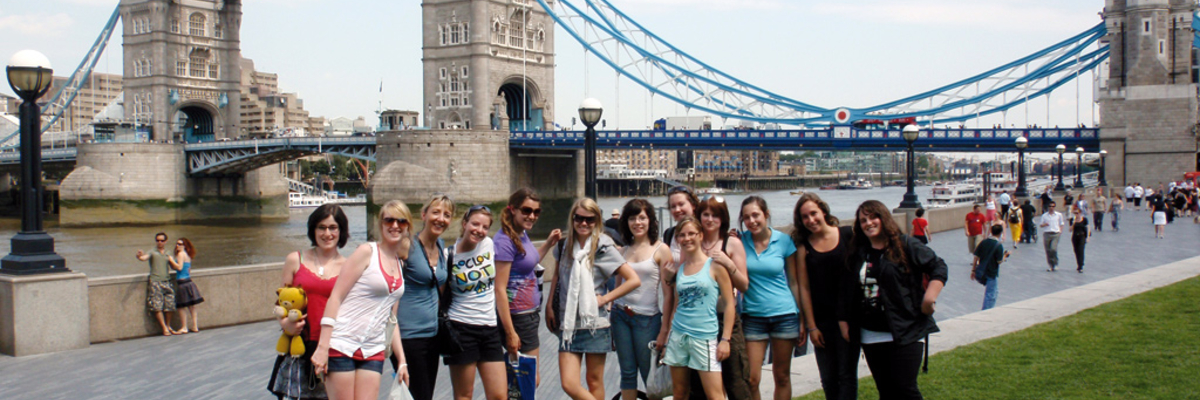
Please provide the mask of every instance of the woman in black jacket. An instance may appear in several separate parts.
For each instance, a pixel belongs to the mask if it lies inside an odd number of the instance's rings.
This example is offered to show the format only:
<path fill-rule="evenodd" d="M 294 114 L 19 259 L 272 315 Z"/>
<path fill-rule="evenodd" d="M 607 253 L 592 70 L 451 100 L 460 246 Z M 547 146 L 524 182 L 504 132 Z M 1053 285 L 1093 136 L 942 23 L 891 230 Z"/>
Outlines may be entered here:
<path fill-rule="evenodd" d="M 860 343 L 882 399 L 922 399 L 917 383 L 923 348 L 922 339 L 938 330 L 933 317 L 937 298 L 947 279 L 947 268 L 943 260 L 918 240 L 903 235 L 886 206 L 874 199 L 859 205 L 856 215 L 850 253 L 847 263 L 849 272 L 838 302 L 838 318 L 843 337 L 848 341 L 853 337 Z M 930 278 L 927 289 L 923 287 L 924 275 Z"/>

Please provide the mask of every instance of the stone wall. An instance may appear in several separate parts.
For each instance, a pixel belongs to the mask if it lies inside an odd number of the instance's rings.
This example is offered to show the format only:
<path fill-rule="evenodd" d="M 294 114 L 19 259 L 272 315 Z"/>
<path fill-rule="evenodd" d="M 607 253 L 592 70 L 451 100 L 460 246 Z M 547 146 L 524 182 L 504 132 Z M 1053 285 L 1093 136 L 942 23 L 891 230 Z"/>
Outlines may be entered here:
<path fill-rule="evenodd" d="M 519 150 L 508 156 L 512 167 L 511 179 L 513 191 L 521 187 L 529 187 L 535 189 L 543 200 L 560 199 L 575 199 L 585 196 L 584 179 L 584 159 L 582 150 Z"/>
<path fill-rule="evenodd" d="M 60 186 L 61 200 L 89 200 L 118 198 L 128 200 L 156 200 L 179 201 L 186 195 L 185 177 L 186 173 L 186 163 L 182 145 L 146 143 L 92 143 L 78 145 L 77 167 L 65 178 Z"/>
<path fill-rule="evenodd" d="M 370 202 L 379 206 L 394 198 L 410 204 L 425 202 L 432 193 L 441 192 L 461 203 L 487 203 L 505 200 L 510 193 L 508 151 L 508 133 L 501 131 L 475 130 L 406 130 L 381 132 L 377 137 L 377 168 L 369 190 Z"/>

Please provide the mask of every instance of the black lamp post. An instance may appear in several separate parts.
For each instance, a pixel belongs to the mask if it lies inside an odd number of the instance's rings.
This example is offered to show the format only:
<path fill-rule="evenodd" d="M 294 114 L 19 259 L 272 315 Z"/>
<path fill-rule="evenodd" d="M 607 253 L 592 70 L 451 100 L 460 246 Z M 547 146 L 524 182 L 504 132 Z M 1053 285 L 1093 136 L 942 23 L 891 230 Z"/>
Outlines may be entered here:
<path fill-rule="evenodd" d="M 1063 154 L 1066 149 L 1065 145 L 1061 144 L 1056 146 L 1055 150 L 1058 154 L 1058 181 L 1054 189 L 1056 191 L 1065 191 L 1065 187 L 1063 183 Z"/>
<path fill-rule="evenodd" d="M 919 135 L 919 128 L 914 123 L 903 127 L 902 135 L 907 144 L 907 155 L 906 182 L 907 190 L 903 197 L 899 207 L 909 209 L 916 209 L 921 207 L 920 203 L 917 196 L 914 191 L 914 172 L 915 166 L 913 144 Z"/>
<path fill-rule="evenodd" d="M 1108 186 L 1106 179 L 1106 162 L 1107 151 L 1102 149 L 1099 153 L 1100 157 L 1099 183 L 1099 186 L 1104 187 Z"/>
<path fill-rule="evenodd" d="M 1018 185 L 1014 193 L 1015 197 L 1027 197 L 1028 195 L 1026 184 L 1026 178 L 1024 164 L 1024 152 L 1028 145 L 1028 139 L 1023 136 L 1017 138 L 1015 143 L 1018 150 L 1017 172 L 1018 176 Z"/>
<path fill-rule="evenodd" d="M 1085 150 L 1081 147 L 1077 147 L 1075 150 L 1077 157 L 1076 172 L 1077 172 L 1075 181 L 1073 186 L 1076 188 L 1082 189 L 1084 185 L 1082 179 L 1082 156 Z"/>
<path fill-rule="evenodd" d="M 599 121 L 603 113 L 602 105 L 597 99 L 591 98 L 586 98 L 581 104 L 578 110 L 580 119 L 586 125 L 585 140 L 585 195 L 595 200 L 598 199 L 596 175 L 597 174 L 596 159 L 596 149 L 597 135 L 594 127 Z"/>
<path fill-rule="evenodd" d="M 54 239 L 43 231 L 41 174 L 41 133 L 40 108 L 35 101 L 51 87 L 53 74 L 49 61 L 43 54 L 32 50 L 23 50 L 13 55 L 6 70 L 10 86 L 23 101 L 19 108 L 20 122 L 20 144 L 21 176 L 20 180 L 22 225 L 20 231 L 11 240 L 11 253 L 0 260 L 0 273 L 15 275 L 24 275 L 59 272 L 69 272 L 62 257 L 54 252 Z"/>

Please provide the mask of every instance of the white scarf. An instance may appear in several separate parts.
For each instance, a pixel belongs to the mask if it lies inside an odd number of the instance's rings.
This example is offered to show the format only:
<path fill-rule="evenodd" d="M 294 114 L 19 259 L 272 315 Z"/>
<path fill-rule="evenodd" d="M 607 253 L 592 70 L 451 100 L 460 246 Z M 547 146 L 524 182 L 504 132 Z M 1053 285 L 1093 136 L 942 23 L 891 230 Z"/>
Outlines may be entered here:
<path fill-rule="evenodd" d="M 567 343 L 571 342 L 576 329 L 587 329 L 592 330 L 610 327 L 609 319 L 599 318 L 599 306 L 596 299 L 591 256 L 591 240 L 585 242 L 583 248 L 574 251 L 573 264 L 568 280 L 569 282 L 566 301 L 562 318 L 562 340 Z M 576 320 L 580 321 L 577 327 Z"/>

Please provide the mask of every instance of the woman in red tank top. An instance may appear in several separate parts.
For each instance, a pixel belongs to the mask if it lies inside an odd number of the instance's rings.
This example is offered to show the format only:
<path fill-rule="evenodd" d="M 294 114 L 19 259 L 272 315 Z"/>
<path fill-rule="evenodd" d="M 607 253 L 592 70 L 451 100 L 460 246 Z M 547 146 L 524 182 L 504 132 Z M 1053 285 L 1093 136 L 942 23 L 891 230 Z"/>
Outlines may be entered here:
<path fill-rule="evenodd" d="M 307 297 L 306 319 L 292 322 L 285 318 L 278 320 L 282 329 L 292 335 L 300 334 L 304 338 L 306 353 L 301 357 L 278 356 L 267 389 L 280 398 L 326 398 L 324 386 L 314 373 L 311 357 L 317 346 L 321 331 L 320 319 L 324 314 L 325 306 L 345 260 L 338 250 L 345 246 L 350 236 L 347 217 L 339 206 L 327 203 L 313 211 L 308 220 L 307 235 L 313 247 L 288 254 L 283 267 L 282 282 L 285 286 L 298 286 L 305 290 Z"/>

